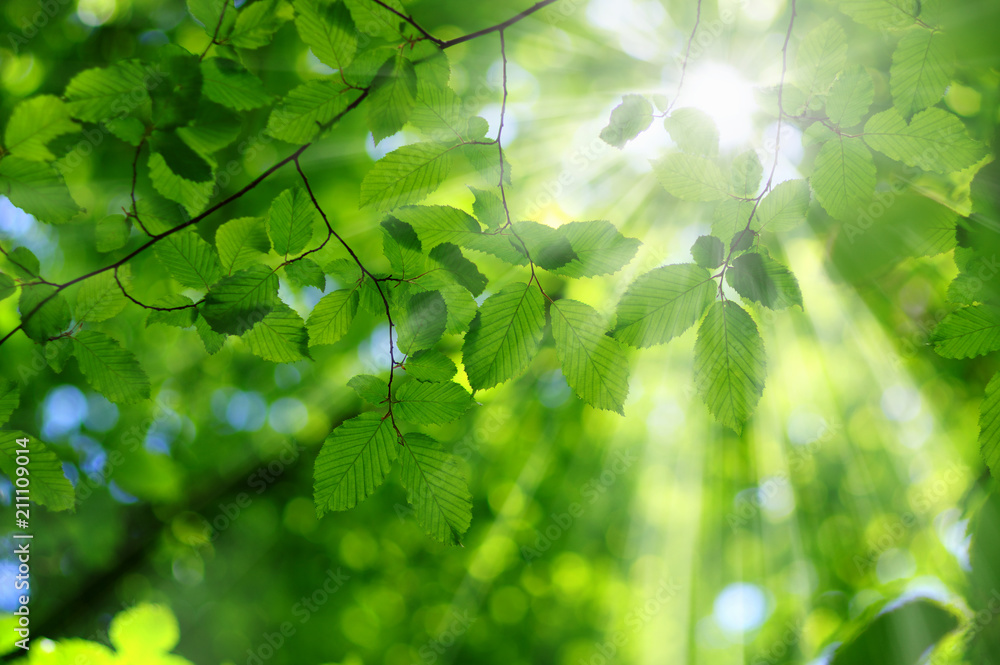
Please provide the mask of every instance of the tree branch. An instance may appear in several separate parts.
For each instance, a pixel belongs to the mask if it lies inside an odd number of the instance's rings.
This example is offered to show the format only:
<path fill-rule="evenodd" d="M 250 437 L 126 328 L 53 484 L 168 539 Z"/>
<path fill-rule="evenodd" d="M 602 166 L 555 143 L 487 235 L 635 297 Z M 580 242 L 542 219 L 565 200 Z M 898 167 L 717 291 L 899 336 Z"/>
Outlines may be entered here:
<path fill-rule="evenodd" d="M 95 270 L 61 284 L 52 284 L 57 288 L 31 310 L 23 315 L 20 323 L 0 339 L 0 346 L 6 343 L 14 334 L 23 329 L 24 323 L 32 318 L 43 307 L 64 289 L 109 270 L 115 270 L 162 239 L 200 222 L 213 213 L 245 195 L 283 166 L 298 159 L 313 143 L 309 142 L 301 146 L 292 153 L 270 167 L 259 176 L 236 192 L 188 221 L 160 234 L 152 235 L 150 240 L 121 259 L 107 266 Z M 501 31 L 557 0 L 542 0 L 530 8 L 501 23 L 452 40 L 442 41 L 431 37 L 426 33 L 442 50 L 493 32 Z M 320 125 L 321 130 L 326 130 L 360 105 L 372 88 L 362 88 L 362 94 L 328 122 Z M 426 32 L 410 19 L 410 23 L 423 33 Z M 387 9 L 391 9 L 378 0 L 373 0 Z M 222 23 L 222 15 L 220 14 L 219 27 Z M 390 321 L 390 338 L 392 326 Z M 138 153 L 135 159 L 137 163 Z"/>

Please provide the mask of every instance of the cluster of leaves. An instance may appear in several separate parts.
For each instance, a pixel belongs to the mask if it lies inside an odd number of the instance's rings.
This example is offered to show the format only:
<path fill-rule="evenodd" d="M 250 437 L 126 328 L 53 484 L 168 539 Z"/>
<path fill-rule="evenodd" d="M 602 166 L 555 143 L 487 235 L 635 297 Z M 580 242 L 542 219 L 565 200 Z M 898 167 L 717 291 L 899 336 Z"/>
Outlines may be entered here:
<path fill-rule="evenodd" d="M 420 522 L 434 539 L 456 544 L 471 521 L 471 501 L 456 460 L 427 435 L 405 430 L 407 425 L 438 425 L 460 418 L 473 402 L 471 394 L 456 378 L 457 365 L 434 347 L 446 335 L 465 335 L 461 361 L 472 391 L 490 388 L 522 375 L 543 343 L 548 305 L 556 351 L 569 385 L 592 406 L 622 413 L 628 389 L 628 366 L 618 338 L 636 333 L 607 336 L 598 311 L 583 302 L 549 299 L 535 273 L 536 268 L 570 279 L 615 273 L 632 259 L 639 244 L 606 221 L 574 222 L 555 229 L 532 221 L 511 221 L 504 189 L 511 179 L 499 139 L 487 140 L 488 122 L 468 112 L 449 84 L 450 67 L 440 40 L 411 38 L 401 6 L 357 0 L 331 3 L 265 1 L 236 10 L 224 0 L 191 0 L 189 7 L 215 45 L 198 56 L 175 46 L 162 49 L 157 63 L 127 61 L 81 72 L 70 80 L 62 97 L 40 96 L 19 103 L 7 125 L 0 167 L 0 184 L 13 203 L 45 223 L 65 223 L 79 214 L 48 144 L 64 134 L 74 138 L 93 123 L 135 148 L 130 209 L 97 224 L 97 249 L 118 258 L 106 267 L 61 285 L 43 278 L 38 259 L 24 246 L 5 252 L 16 277 L 3 276 L 3 297 L 19 291 L 20 329 L 44 351 L 57 373 L 73 357 L 89 383 L 112 402 L 128 405 L 150 397 L 150 382 L 135 355 L 94 324 L 111 321 L 129 307 L 148 309 L 147 323 L 195 330 L 209 354 L 218 352 L 229 337 L 240 337 L 251 353 L 277 364 L 309 359 L 312 346 L 335 344 L 348 333 L 360 308 L 388 320 L 391 364 L 388 377 L 361 375 L 348 382 L 373 408 L 335 427 L 321 450 L 315 469 L 315 497 L 318 513 L 352 508 L 380 486 L 396 456 L 402 456 L 402 479 Z M 427 139 L 391 151 L 375 164 L 361 184 L 360 205 L 389 213 L 380 226 L 388 272 L 372 272 L 330 224 L 297 158 L 342 116 L 363 104 L 376 143 L 409 124 Z M 221 171 L 213 156 L 240 136 L 239 112 L 271 106 L 266 133 L 300 148 L 222 203 L 206 208 Z M 282 23 L 293 21 L 303 43 L 335 73 L 297 86 L 275 103 L 240 55 L 266 45 Z M 289 162 L 294 163 L 302 183 L 277 195 L 264 216 L 229 219 L 208 239 L 195 225 Z M 455 159 L 463 159 L 490 184 L 474 191 L 473 215 L 451 206 L 416 205 L 445 181 Z M 147 304 L 132 292 L 131 260 L 148 248 L 180 289 Z M 512 266 L 530 269 L 529 281 L 506 284 L 477 304 L 489 281 L 466 252 L 491 255 Z M 337 285 L 303 318 L 277 295 L 282 278 L 295 287 Z M 350 256 L 317 263 L 318 253 L 334 237 Z M 62 292 L 78 283 L 73 306 Z"/>
<path fill-rule="evenodd" d="M 649 128 L 656 117 L 664 117 L 664 127 L 679 149 L 652 163 L 661 186 L 679 200 L 712 203 L 712 235 L 699 238 L 691 250 L 695 263 L 660 267 L 636 280 L 619 306 L 616 337 L 638 347 L 667 342 L 700 321 L 695 361 L 696 385 L 718 421 L 739 431 L 753 412 L 762 393 L 765 376 L 765 351 L 753 317 L 726 297 L 724 282 L 745 300 L 774 311 L 802 304 L 801 292 L 792 271 L 771 256 L 766 243 L 772 234 L 790 230 L 805 220 L 813 196 L 830 216 L 845 223 L 843 235 L 851 242 L 868 227 L 861 220 L 868 217 L 878 183 L 872 149 L 908 167 L 946 176 L 981 164 L 987 152 L 985 146 L 970 138 L 960 118 L 935 105 L 943 97 L 954 67 L 953 58 L 933 24 L 933 7 L 922 13 L 917 2 L 840 2 L 840 8 L 858 23 L 898 36 L 889 73 L 891 105 L 874 113 L 875 84 L 871 73 L 860 65 L 848 65 L 847 35 L 836 19 L 829 19 L 802 37 L 793 68 L 788 68 L 786 43 L 781 85 L 760 93 L 761 106 L 779 120 L 775 152 L 780 148 L 782 122 L 803 125 L 805 145 L 817 148 L 810 178 L 773 183 L 777 154 L 768 179 L 756 151 L 747 151 L 730 160 L 719 159 L 719 132 L 710 116 L 695 108 L 674 108 L 661 96 L 627 95 L 613 111 L 601 138 L 619 148 Z M 937 253 L 954 247 L 956 214 L 925 214 L 916 224 L 926 225 L 924 253 Z M 983 318 L 972 309 L 963 316 Z"/>

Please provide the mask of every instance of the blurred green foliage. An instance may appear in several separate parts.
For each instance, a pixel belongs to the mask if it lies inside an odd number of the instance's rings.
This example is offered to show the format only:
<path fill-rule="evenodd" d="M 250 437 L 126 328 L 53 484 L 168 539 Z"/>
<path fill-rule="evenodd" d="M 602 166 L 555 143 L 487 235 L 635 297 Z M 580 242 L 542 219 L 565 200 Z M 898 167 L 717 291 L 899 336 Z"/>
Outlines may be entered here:
<path fill-rule="evenodd" d="M 117 406 L 95 391 L 61 342 L 42 345 L 19 333 L 0 348 L 3 376 L 21 391 L 6 427 L 46 443 L 75 487 L 76 509 L 59 513 L 32 506 L 31 662 L 72 662 L 74 649 L 91 650 L 93 662 L 298 663 L 600 663 L 604 662 L 799 663 L 830 654 L 842 642 L 894 652 L 893 641 L 925 621 L 952 630 L 930 656 L 934 663 L 990 663 L 1000 654 L 997 496 L 978 447 L 980 403 L 998 366 L 992 355 L 963 361 L 934 353 L 932 331 L 956 306 L 990 301 L 997 278 L 990 256 L 1000 202 L 996 166 L 983 160 L 957 174 L 922 169 L 871 153 L 881 213 L 845 219 L 813 200 L 800 227 L 765 237 L 770 256 L 795 271 L 803 305 L 778 312 L 749 304 L 767 352 L 767 388 L 740 435 L 713 422 L 691 383 L 696 335 L 690 330 L 668 345 L 633 353 L 625 417 L 585 405 L 569 388 L 549 333 L 523 377 L 475 394 L 476 404 L 459 420 L 425 428 L 451 451 L 470 486 L 472 521 L 459 549 L 428 540 L 399 482 L 391 482 L 353 509 L 316 518 L 313 465 L 332 428 L 368 407 L 347 379 L 386 371 L 388 332 L 373 293 L 361 293 L 355 322 L 335 345 L 307 347 L 311 359 L 279 364 L 262 361 L 244 344 L 148 321 L 144 309 L 128 306 L 111 322 L 94 321 L 138 358 L 149 379 L 149 398 Z M 631 282 L 664 263 L 689 263 L 691 245 L 719 228 L 711 208 L 664 192 L 648 163 L 690 139 L 696 151 L 704 144 L 704 119 L 697 112 L 652 125 L 634 142 L 620 140 L 644 127 L 611 115 L 625 94 L 644 93 L 652 116 L 672 106 L 696 13 L 695 3 L 559 0 L 505 31 L 509 79 L 504 131 L 512 217 L 552 225 L 604 218 L 643 246 L 618 274 L 573 280 L 552 271 L 542 277 L 548 295 L 590 303 L 607 321 Z M 210 46 L 203 19 L 224 4 L 141 0 L 9 1 L 0 10 L 0 119 L 39 94 L 60 97 L 78 72 L 131 59 L 157 61 L 172 42 L 197 55 Z M 770 167 L 782 55 L 791 9 L 787 2 L 743 3 L 700 2 L 678 107 L 697 107 L 720 128 L 717 151 L 729 161 L 753 148 Z M 86 211 L 74 224 L 41 225 L 0 197 L 0 243 L 30 248 L 47 279 L 63 284 L 122 255 L 135 148 L 89 123 L 48 141 L 77 205 Z M 236 167 L 219 190 L 192 188 L 193 209 L 221 201 L 295 150 L 282 142 L 259 140 L 269 120 L 264 103 L 329 73 L 289 20 L 262 49 L 253 25 L 209 55 L 237 57 L 263 86 L 239 86 L 246 109 L 209 119 L 217 132 L 238 116 L 241 133 L 213 159 Z M 389 147 L 418 140 L 410 127 L 395 135 L 392 116 L 374 119 L 389 137 L 375 147 L 365 112 L 348 115 L 300 161 L 334 228 L 376 272 L 395 270 L 383 252 L 382 213 L 360 207 L 364 177 Z M 996 2 L 926 2 L 919 14 L 935 25 L 953 64 L 937 108 L 958 117 L 972 141 L 994 147 L 1000 101 Z M 787 65 L 823 83 L 823 59 L 800 55 L 806 34 L 834 23 L 844 34 L 844 63 L 870 74 L 875 110 L 891 109 L 893 52 L 902 37 L 893 26 L 857 20 L 866 2 L 798 1 Z M 447 49 L 452 89 L 496 134 L 501 102 L 500 44 L 495 33 Z M 449 40 L 507 20 L 530 4 L 462 2 L 407 2 L 404 9 L 438 39 Z M 203 240 L 233 220 L 265 217 L 278 194 L 301 181 L 290 165 L 197 226 Z M 487 222 L 474 189 L 495 186 L 474 163 L 457 167 L 426 204 L 457 206 Z M 791 122 L 782 136 L 781 180 L 813 175 L 822 139 Z M 149 302 L 184 296 L 152 251 L 131 260 L 131 287 Z M 282 280 L 280 296 L 297 310 L 314 306 L 319 294 L 306 270 Z M 525 277 L 526 270 L 476 255 L 490 294 Z M 3 538 L 1 610 L 15 610 L 13 539 Z M 183 121 L 183 89 L 150 107 L 165 128 Z M 16 297 L 0 301 L 0 331 L 20 322 Z M 460 366 L 463 338 L 447 333 L 437 348 Z M 198 174 L 202 160 L 181 150 L 167 160 Z M 14 530 L 11 485 L 3 493 L 6 531 Z M 317 256 L 321 266 L 347 255 L 332 243 Z M 14 644 L 14 617 L 0 621 L 4 644 Z M 147 170 L 137 170 L 139 192 L 153 188 Z M 19 278 L 13 252 L 0 269 Z M 880 611 L 919 608 L 919 619 Z M 177 136 L 156 137 L 168 153 Z M 938 238 L 942 222 L 959 230 Z"/>

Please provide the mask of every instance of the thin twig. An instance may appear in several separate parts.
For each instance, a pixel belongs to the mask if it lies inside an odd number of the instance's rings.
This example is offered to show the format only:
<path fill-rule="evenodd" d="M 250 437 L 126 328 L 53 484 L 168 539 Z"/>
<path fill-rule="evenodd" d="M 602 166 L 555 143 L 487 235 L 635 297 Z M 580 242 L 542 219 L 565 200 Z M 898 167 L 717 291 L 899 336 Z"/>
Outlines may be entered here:
<path fill-rule="evenodd" d="M 328 231 L 328 237 L 335 236 L 357 264 L 363 275 L 372 280 L 383 302 L 389 326 L 389 353 L 391 361 L 387 386 L 387 398 L 388 410 L 387 414 L 397 435 L 397 442 L 401 445 L 405 445 L 404 438 L 395 421 L 392 406 L 392 386 L 394 375 L 394 371 L 397 365 L 394 352 L 393 336 L 394 324 L 388 299 L 383 291 L 380 282 L 366 267 L 355 252 L 339 233 L 334 229 L 321 205 L 319 204 L 308 179 L 301 167 L 299 160 L 295 158 L 294 163 L 313 205 L 321 216 Z"/>
<path fill-rule="evenodd" d="M 132 207 L 131 215 L 142 231 L 147 235 L 151 235 L 140 218 L 137 209 L 136 191 L 138 174 L 138 163 L 141 151 L 143 146 L 146 142 L 146 138 L 143 137 L 136 149 L 132 165 L 131 197 Z"/>
<path fill-rule="evenodd" d="M 680 76 L 673 100 L 669 102 L 667 110 L 663 114 L 663 116 L 668 116 L 674 107 L 678 100 L 682 89 L 689 61 L 691 48 L 699 26 L 701 18 L 702 0 L 698 0 L 696 8 L 696 19 L 688 40 L 681 68 Z"/>
<path fill-rule="evenodd" d="M 144 304 L 128 293 L 119 275 L 119 266 L 114 269 L 113 275 L 122 294 L 131 301 L 142 308 L 157 311 L 175 311 L 197 307 L 205 299 L 203 298 L 197 302 L 185 305 L 172 307 L 161 307 Z"/>
<path fill-rule="evenodd" d="M 230 0 L 224 0 L 221 12 L 211 40 L 199 57 L 199 61 L 203 60 L 212 46 L 216 44 L 219 32 L 224 21 L 225 14 Z"/>
<path fill-rule="evenodd" d="M 796 0 L 791 0 L 791 14 L 782 50 L 782 68 L 778 90 L 778 105 L 779 113 L 776 128 L 776 134 L 774 158 L 768 179 L 763 189 L 755 199 L 754 204 L 745 226 L 740 233 L 731 240 L 729 249 L 719 274 L 720 279 L 718 293 L 722 300 L 726 299 L 723 291 L 724 277 L 735 251 L 747 233 L 752 233 L 751 225 L 762 199 L 771 189 L 779 159 L 782 122 L 785 114 L 783 106 L 783 92 L 787 70 L 787 54 L 794 23 L 797 15 L 796 8 Z"/>

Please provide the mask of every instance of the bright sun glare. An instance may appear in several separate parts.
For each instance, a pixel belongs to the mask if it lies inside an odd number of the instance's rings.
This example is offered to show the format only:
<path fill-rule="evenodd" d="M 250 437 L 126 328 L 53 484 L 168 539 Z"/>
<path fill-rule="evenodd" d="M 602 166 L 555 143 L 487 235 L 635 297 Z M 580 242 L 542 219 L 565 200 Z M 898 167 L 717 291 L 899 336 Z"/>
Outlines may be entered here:
<path fill-rule="evenodd" d="M 718 63 L 706 63 L 690 70 L 687 74 L 683 90 L 675 107 L 695 107 L 705 112 L 713 118 L 719 130 L 721 148 L 740 146 L 751 140 L 753 133 L 752 115 L 756 109 L 752 84 L 748 81 L 732 66 Z"/>

